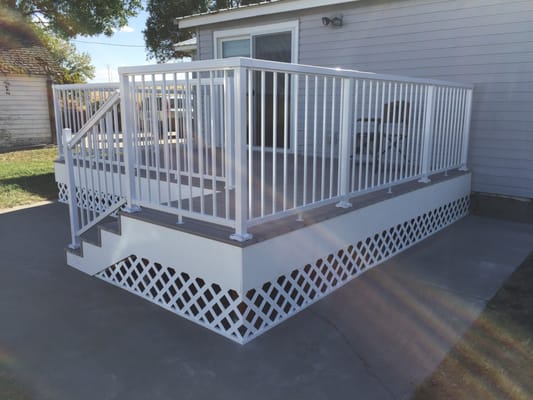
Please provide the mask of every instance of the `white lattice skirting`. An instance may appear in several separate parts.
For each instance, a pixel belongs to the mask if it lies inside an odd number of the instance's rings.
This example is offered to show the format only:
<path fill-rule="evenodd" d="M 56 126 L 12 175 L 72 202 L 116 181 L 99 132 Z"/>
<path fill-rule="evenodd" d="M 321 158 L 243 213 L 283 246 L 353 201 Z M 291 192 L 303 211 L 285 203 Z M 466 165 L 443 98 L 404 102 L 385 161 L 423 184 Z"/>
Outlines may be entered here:
<path fill-rule="evenodd" d="M 208 283 L 200 277 L 181 272 L 171 265 L 162 265 L 138 255 L 132 255 L 95 275 L 108 282 L 132 292 L 173 312 L 208 328 L 241 344 L 249 341 L 320 299 L 367 270 L 456 221 L 468 213 L 469 196 L 465 195 L 384 230 L 380 230 L 365 238 L 308 263 L 250 290 L 240 294 L 237 289 L 223 289 L 218 283 Z"/>
<path fill-rule="evenodd" d="M 123 198 L 119 196 L 107 193 L 94 191 L 84 188 L 76 187 L 76 193 L 77 207 L 84 210 L 99 212 L 99 213 L 104 212 L 111 206 L 121 201 Z M 64 203 L 68 204 L 68 186 L 64 183 L 58 182 L 58 201 Z"/>

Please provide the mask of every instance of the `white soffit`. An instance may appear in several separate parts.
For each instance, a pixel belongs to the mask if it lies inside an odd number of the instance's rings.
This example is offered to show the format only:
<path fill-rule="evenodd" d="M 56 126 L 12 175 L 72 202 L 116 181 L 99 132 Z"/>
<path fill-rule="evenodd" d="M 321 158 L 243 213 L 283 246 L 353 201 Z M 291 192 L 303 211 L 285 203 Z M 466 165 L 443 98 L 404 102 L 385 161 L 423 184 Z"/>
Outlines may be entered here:
<path fill-rule="evenodd" d="M 176 22 L 179 29 L 184 29 L 224 22 L 244 19 L 252 17 L 268 15 L 314 8 L 318 7 L 349 3 L 360 0 L 273 0 L 275 1 L 253 4 L 237 8 L 220 10 L 211 12 L 176 18 Z"/>

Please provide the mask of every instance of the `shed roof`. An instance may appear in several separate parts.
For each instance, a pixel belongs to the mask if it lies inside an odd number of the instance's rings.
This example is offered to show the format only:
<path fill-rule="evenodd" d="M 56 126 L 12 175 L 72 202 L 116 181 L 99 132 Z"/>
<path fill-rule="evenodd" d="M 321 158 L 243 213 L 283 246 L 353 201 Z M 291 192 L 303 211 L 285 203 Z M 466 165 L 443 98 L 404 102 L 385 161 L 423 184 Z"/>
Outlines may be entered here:
<path fill-rule="evenodd" d="M 27 47 L 13 48 L 0 48 L 0 72 L 6 74 L 18 74 L 41 75 L 49 75 L 54 73 L 50 69 L 53 62 L 48 52 L 44 47 L 37 45 L 32 45 Z"/>
<path fill-rule="evenodd" d="M 216 10 L 198 14 L 176 18 L 176 22 L 179 29 L 185 29 L 222 22 L 240 20 L 258 16 L 275 14 L 325 6 L 329 6 L 357 1 L 360 0 L 272 0 L 259 3 L 242 6 L 235 8 Z"/>
<path fill-rule="evenodd" d="M 41 40 L 30 24 L 17 13 L 10 9 L 0 5 L 0 73 L 5 74 L 51 75 L 57 72 L 57 65 L 47 50 L 43 45 Z"/>

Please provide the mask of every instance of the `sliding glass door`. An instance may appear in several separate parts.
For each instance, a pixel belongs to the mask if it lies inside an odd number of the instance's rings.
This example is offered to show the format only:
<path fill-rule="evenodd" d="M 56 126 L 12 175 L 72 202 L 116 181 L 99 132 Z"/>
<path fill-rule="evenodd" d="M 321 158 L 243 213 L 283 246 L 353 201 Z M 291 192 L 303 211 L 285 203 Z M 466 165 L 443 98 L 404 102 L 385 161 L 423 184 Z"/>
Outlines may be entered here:
<path fill-rule="evenodd" d="M 253 146 L 274 147 L 274 135 L 276 147 L 284 147 L 284 133 L 285 127 L 290 133 L 290 107 L 285 114 L 285 100 L 289 105 L 291 88 L 290 81 L 286 84 L 284 75 L 278 74 L 275 80 L 273 72 L 267 71 L 263 74 L 258 71 L 254 73 L 253 86 L 250 90 L 253 100 L 252 113 L 253 111 Z M 266 60 L 284 62 L 293 62 L 293 40 L 294 30 L 271 32 L 265 33 L 261 32 L 229 37 L 220 37 L 217 44 L 218 54 L 220 58 L 237 57 L 249 57 Z M 288 134 L 286 146 L 290 148 L 290 134 Z M 276 109 L 276 119 L 274 122 L 274 109 Z"/>

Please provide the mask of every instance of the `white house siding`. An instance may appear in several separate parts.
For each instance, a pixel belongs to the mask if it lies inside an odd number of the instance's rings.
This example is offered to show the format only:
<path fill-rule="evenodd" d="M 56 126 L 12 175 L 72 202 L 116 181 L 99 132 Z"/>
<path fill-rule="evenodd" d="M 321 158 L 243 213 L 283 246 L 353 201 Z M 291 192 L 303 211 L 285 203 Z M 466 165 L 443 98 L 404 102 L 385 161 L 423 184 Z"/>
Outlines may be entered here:
<path fill-rule="evenodd" d="M 348 5 L 316 9 L 294 14 L 283 15 L 283 19 L 299 19 L 299 63 L 306 64 L 349 68 L 419 77 L 427 77 L 475 84 L 474 92 L 469 163 L 473 172 L 472 186 L 474 191 L 533 198 L 533 0 L 364 0 Z M 246 22 L 221 24 L 199 30 L 199 59 L 213 58 L 212 31 L 278 21 L 280 16 L 257 18 Z M 339 28 L 324 27 L 320 17 L 343 14 L 343 26 Z"/>
<path fill-rule="evenodd" d="M 0 79 L 0 147 L 16 147 L 51 143 L 52 139 L 47 94 L 47 78 L 43 76 L 22 76 L 2 75 Z"/>

